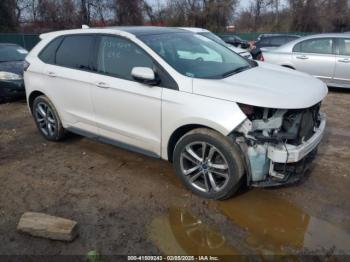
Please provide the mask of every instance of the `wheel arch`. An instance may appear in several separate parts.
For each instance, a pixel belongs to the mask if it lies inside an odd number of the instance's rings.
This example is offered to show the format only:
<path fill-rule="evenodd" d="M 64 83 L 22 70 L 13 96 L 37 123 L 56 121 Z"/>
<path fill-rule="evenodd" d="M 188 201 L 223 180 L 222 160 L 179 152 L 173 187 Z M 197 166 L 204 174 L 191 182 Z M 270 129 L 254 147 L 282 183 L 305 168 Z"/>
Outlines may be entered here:
<path fill-rule="evenodd" d="M 191 131 L 198 128 L 206 128 L 212 130 L 216 130 L 212 128 L 211 127 L 199 124 L 188 124 L 177 128 L 171 135 L 168 141 L 167 146 L 167 155 L 168 161 L 172 163 L 173 161 L 173 155 L 175 147 L 177 143 L 180 139 L 182 136 Z"/>
<path fill-rule="evenodd" d="M 37 96 L 46 95 L 42 92 L 37 90 L 33 91 L 32 91 L 28 97 L 28 105 L 31 113 L 34 113 L 32 112 L 33 110 L 33 105 L 35 98 L 39 97 Z"/>

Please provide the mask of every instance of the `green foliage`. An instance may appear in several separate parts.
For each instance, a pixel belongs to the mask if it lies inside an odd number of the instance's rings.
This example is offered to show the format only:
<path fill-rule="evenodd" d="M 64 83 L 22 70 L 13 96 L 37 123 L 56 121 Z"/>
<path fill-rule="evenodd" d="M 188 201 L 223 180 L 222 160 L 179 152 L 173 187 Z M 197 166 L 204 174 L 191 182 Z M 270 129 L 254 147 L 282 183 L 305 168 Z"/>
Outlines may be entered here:
<path fill-rule="evenodd" d="M 87 256 L 87 258 L 88 262 L 102 262 L 101 256 L 99 255 L 97 251 L 93 250 L 91 251 L 89 251 L 86 256 Z"/>

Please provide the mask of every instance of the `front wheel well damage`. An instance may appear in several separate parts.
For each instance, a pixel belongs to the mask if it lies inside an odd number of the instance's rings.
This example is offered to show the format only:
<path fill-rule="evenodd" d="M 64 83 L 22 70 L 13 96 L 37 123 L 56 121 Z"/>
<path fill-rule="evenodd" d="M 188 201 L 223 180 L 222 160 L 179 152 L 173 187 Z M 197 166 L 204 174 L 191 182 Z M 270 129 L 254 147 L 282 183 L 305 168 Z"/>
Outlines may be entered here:
<path fill-rule="evenodd" d="M 205 126 L 197 124 L 191 124 L 183 126 L 182 126 L 175 130 L 172 134 L 168 142 L 167 152 L 168 156 L 168 161 L 172 163 L 173 161 L 173 155 L 175 147 L 180 138 L 187 133 L 195 129 L 200 128 L 205 128 L 213 130 L 212 129 L 212 128 Z"/>
<path fill-rule="evenodd" d="M 28 101 L 31 112 L 33 113 L 33 105 L 35 98 L 39 97 L 37 96 L 45 95 L 45 94 L 39 91 L 33 91 L 29 96 Z"/>

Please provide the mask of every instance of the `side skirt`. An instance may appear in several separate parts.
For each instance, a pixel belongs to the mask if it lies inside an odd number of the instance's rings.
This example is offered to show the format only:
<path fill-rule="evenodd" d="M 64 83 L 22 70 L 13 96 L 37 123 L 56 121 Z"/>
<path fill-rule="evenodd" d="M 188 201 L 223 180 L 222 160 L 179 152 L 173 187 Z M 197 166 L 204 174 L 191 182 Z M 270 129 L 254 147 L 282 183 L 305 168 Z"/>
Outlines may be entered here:
<path fill-rule="evenodd" d="M 67 127 L 66 130 L 73 133 L 80 135 L 87 138 L 102 142 L 106 144 L 108 144 L 134 152 L 142 154 L 151 157 L 155 158 L 159 158 L 161 157 L 157 154 L 153 152 L 134 146 L 115 140 L 105 137 L 100 136 L 90 132 L 73 127 Z"/>

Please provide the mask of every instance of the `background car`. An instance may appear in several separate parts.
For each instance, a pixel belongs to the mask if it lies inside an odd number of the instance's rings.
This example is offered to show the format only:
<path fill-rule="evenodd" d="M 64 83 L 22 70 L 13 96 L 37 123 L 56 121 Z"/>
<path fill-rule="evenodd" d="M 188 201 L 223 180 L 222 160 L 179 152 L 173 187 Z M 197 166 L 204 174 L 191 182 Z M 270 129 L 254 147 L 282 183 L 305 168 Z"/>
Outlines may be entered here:
<path fill-rule="evenodd" d="M 252 59 L 252 57 L 251 53 L 246 50 L 226 43 L 219 37 L 213 33 L 208 30 L 202 28 L 190 27 L 184 27 L 180 28 L 191 32 L 196 33 L 212 40 L 229 48 L 236 53 L 248 59 Z"/>
<path fill-rule="evenodd" d="M 0 100 L 6 100 L 10 98 L 20 97 L 25 95 L 23 76 L 24 60 L 28 52 L 20 46 L 15 44 L 7 44 L 1 43 L 0 46 Z"/>
<path fill-rule="evenodd" d="M 238 36 L 234 35 L 224 35 L 219 37 L 227 43 L 232 45 L 236 47 L 240 47 L 246 49 L 250 47 L 250 45 L 248 41 L 244 40 Z"/>
<path fill-rule="evenodd" d="M 272 34 L 270 35 L 263 35 L 259 38 L 261 39 L 254 43 L 256 44 L 255 45 L 256 49 L 269 49 L 278 47 L 296 39 L 300 38 L 300 36 L 294 35 L 282 35 Z"/>
<path fill-rule="evenodd" d="M 308 73 L 324 81 L 329 86 L 345 88 L 350 88 L 350 36 L 342 33 L 334 33 L 330 34 L 322 34 L 305 37 L 293 41 L 273 50 L 263 51 L 263 55 L 266 62 L 273 63 Z"/>

